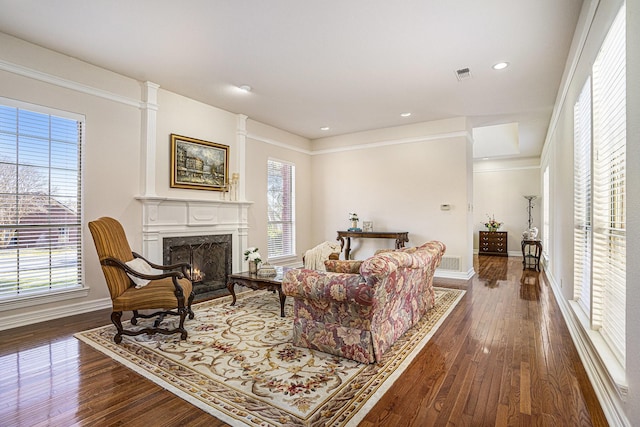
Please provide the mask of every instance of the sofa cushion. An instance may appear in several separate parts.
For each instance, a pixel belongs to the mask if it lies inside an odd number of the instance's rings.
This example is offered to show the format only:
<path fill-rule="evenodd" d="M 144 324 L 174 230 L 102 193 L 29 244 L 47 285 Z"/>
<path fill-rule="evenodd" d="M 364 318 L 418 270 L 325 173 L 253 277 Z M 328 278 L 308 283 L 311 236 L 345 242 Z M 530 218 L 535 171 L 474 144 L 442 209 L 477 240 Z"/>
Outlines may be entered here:
<path fill-rule="evenodd" d="M 361 305 L 371 305 L 373 292 L 371 288 L 365 284 L 360 275 L 356 274 L 323 272 L 315 270 L 301 269 L 291 269 L 285 275 L 282 285 L 282 289 L 285 295 L 300 298 L 314 300 L 355 303 Z"/>
<path fill-rule="evenodd" d="M 326 271 L 331 272 L 342 273 L 359 274 L 360 267 L 363 261 L 349 260 L 327 260 L 324 262 Z"/>

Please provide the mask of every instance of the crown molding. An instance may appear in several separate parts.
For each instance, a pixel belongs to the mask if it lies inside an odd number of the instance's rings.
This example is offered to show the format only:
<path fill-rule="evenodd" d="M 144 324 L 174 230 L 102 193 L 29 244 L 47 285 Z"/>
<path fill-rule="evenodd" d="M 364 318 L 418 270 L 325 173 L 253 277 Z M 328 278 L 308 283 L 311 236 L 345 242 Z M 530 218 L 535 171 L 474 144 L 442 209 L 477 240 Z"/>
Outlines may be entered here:
<path fill-rule="evenodd" d="M 314 153 L 312 151 L 304 149 L 285 143 L 269 138 L 263 137 L 259 135 L 252 133 L 248 132 L 246 135 L 247 138 L 259 141 L 268 144 L 298 152 L 309 155 L 311 155 Z"/>
<path fill-rule="evenodd" d="M 0 70 L 9 72 L 18 75 L 40 81 L 86 94 L 98 97 L 137 108 L 149 108 L 150 106 L 137 99 L 131 98 L 98 88 L 76 82 L 57 76 L 3 60 L 0 60 Z"/>
<path fill-rule="evenodd" d="M 319 150 L 306 150 L 292 145 L 268 138 L 252 133 L 247 133 L 247 138 L 253 139 L 265 143 L 294 151 L 309 155 L 331 154 L 349 151 L 363 150 L 373 148 L 423 142 L 434 140 L 463 137 L 470 141 L 472 140 L 471 134 L 467 131 L 456 131 L 458 132 L 441 133 L 430 135 L 397 139 L 387 140 L 341 147 Z"/>
<path fill-rule="evenodd" d="M 470 133 L 467 131 L 455 131 L 457 132 L 442 133 L 397 139 L 387 140 L 369 143 L 359 144 L 350 146 L 319 150 L 315 150 L 311 152 L 311 155 L 316 155 L 368 149 L 381 147 L 423 142 L 442 139 L 465 137 L 468 141 L 472 139 Z"/>

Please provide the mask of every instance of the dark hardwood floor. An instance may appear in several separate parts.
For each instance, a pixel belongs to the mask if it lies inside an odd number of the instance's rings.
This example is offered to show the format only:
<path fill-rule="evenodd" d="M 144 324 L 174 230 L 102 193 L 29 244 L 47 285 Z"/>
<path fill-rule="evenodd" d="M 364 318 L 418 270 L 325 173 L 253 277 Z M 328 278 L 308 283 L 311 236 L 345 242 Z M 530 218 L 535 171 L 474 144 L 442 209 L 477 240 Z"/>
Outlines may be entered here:
<path fill-rule="evenodd" d="M 468 292 L 420 354 L 359 425 L 364 426 L 423 426 L 452 425 L 475 426 L 603 426 L 607 423 L 578 356 L 551 290 L 542 273 L 522 272 L 522 258 L 481 256 L 475 260 L 476 277 L 465 283 L 436 280 L 438 286 L 464 287 Z M 73 333 L 109 323 L 110 311 L 101 311 L 0 332 L 0 426 L 72 425 L 125 426 L 225 426 L 225 424 L 75 339 Z"/>

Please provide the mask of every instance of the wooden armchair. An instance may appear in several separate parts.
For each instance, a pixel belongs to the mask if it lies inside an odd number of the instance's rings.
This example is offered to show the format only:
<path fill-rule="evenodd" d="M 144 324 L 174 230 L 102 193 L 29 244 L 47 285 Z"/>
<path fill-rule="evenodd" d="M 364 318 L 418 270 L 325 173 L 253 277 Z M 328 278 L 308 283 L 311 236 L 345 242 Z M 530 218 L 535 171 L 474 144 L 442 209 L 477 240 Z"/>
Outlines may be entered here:
<path fill-rule="evenodd" d="M 191 307 L 194 296 L 187 263 L 163 266 L 149 262 L 137 253 L 132 252 L 121 224 L 113 218 L 104 217 L 88 223 L 112 300 L 113 310 L 111 320 L 118 330 L 113 340 L 119 344 L 122 340 L 122 335 L 134 336 L 146 333 L 150 335 L 157 333 L 166 334 L 181 333 L 181 339 L 187 339 L 187 331 L 183 328 L 187 314 L 191 320 L 195 317 Z M 138 318 L 157 318 L 152 326 L 137 331 L 125 330 L 122 325 L 121 319 L 123 311 L 133 311 L 131 324 L 136 325 Z M 145 274 L 135 270 L 126 264 L 135 259 L 142 259 L 152 268 L 165 271 L 160 274 Z M 166 315 L 179 315 L 179 326 L 173 329 L 161 328 L 160 325 Z M 135 286 L 133 281 L 135 277 L 149 282 L 148 284 Z M 141 314 L 138 310 L 160 310 L 150 314 Z"/>

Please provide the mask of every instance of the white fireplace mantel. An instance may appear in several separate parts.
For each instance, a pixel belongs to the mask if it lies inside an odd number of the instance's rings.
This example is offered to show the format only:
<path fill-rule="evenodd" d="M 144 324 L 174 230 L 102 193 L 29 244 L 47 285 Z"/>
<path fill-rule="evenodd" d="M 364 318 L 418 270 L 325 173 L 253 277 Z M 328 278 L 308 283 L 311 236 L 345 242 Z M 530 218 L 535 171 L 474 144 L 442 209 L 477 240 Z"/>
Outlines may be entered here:
<path fill-rule="evenodd" d="M 246 201 L 229 201 L 198 199 L 187 199 L 153 196 L 140 196 L 135 198 L 143 204 L 143 222 L 142 226 L 143 240 L 143 256 L 154 262 L 162 264 L 163 239 L 169 237 L 215 235 L 230 234 L 232 238 L 232 263 L 234 273 L 247 269 L 243 265 L 243 252 L 247 249 L 248 229 L 248 210 L 252 202 Z"/>

